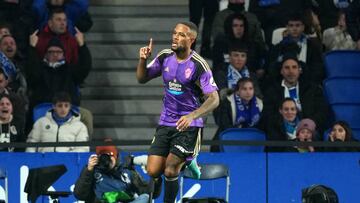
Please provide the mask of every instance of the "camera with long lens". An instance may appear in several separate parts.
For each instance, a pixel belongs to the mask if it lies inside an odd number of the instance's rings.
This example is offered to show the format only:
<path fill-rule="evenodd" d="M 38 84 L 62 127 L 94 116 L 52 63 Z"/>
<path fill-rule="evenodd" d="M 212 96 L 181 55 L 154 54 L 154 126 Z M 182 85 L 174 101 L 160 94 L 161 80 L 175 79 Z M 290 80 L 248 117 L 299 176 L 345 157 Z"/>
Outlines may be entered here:
<path fill-rule="evenodd" d="M 107 154 L 101 154 L 99 155 L 98 156 L 98 162 L 96 166 L 95 167 L 100 170 L 104 172 L 109 172 L 111 169 L 112 159 L 111 161 L 111 156 Z"/>

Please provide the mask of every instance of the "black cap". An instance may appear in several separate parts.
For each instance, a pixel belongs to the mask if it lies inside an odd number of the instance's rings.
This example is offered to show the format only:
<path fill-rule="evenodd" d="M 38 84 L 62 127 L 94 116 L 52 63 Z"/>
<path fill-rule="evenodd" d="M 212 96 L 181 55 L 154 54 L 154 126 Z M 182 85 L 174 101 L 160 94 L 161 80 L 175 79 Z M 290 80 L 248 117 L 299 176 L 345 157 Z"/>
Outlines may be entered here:
<path fill-rule="evenodd" d="M 58 37 L 54 37 L 51 39 L 50 40 L 46 49 L 47 50 L 48 48 L 53 46 L 61 48 L 64 52 L 65 51 L 64 47 L 62 43 Z"/>

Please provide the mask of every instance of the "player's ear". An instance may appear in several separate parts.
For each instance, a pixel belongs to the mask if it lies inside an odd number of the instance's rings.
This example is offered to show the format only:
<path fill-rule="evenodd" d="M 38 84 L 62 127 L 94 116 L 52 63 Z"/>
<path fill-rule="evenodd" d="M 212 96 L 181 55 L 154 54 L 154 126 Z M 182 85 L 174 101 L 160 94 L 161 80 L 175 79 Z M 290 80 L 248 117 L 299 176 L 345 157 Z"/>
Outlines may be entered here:
<path fill-rule="evenodd" d="M 191 36 L 190 39 L 191 40 L 191 44 L 195 44 L 194 43 L 196 39 L 195 37 Z"/>

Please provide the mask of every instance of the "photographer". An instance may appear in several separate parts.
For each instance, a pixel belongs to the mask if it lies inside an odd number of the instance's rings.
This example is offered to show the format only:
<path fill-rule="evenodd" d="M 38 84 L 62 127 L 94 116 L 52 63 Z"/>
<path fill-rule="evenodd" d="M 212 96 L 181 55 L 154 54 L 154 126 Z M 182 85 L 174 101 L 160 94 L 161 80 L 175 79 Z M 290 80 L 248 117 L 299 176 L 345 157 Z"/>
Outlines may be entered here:
<path fill-rule="evenodd" d="M 87 164 L 82 171 L 80 176 L 76 182 L 74 190 L 74 194 L 77 199 L 82 200 L 88 203 L 106 202 L 107 203 L 123 202 L 140 203 L 147 203 L 149 198 L 149 186 L 134 169 L 133 166 L 132 161 L 129 162 L 128 166 L 120 165 L 118 159 L 118 152 L 115 146 L 100 146 L 96 148 L 96 155 L 92 155 L 90 156 Z"/>

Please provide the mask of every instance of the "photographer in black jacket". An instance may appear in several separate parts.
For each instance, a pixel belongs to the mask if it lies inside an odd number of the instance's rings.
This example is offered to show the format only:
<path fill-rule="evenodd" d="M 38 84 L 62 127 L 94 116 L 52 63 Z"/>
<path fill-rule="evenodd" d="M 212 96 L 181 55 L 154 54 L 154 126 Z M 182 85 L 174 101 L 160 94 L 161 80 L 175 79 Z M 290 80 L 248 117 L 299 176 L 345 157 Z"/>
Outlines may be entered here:
<path fill-rule="evenodd" d="M 82 171 L 80 176 L 76 182 L 74 190 L 74 194 L 77 199 L 82 200 L 88 203 L 106 202 L 107 203 L 120 202 L 143 203 L 147 203 L 149 199 L 150 188 L 148 183 L 144 181 L 142 177 L 135 170 L 133 166 L 132 161 L 128 161 L 127 166 L 119 164 L 118 157 L 118 152 L 115 146 L 100 146 L 96 148 L 96 155 L 92 155 L 90 156 L 87 164 Z M 155 198 L 160 194 L 160 190 L 157 192 L 155 188 L 154 197 Z"/>

